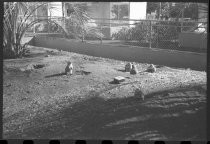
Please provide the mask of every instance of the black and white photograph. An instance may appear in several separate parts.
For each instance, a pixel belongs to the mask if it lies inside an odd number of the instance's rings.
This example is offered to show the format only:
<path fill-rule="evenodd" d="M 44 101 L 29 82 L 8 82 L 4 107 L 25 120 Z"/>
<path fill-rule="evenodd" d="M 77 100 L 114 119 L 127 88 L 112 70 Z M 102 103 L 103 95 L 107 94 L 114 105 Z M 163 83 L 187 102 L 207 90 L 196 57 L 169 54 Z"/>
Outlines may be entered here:
<path fill-rule="evenodd" d="M 68 1 L 46 2 L 38 1 L 20 2 L 3 2 L 3 89 L 3 106 L 2 115 L 3 139 L 56 139 L 111 140 L 194 141 L 207 141 L 207 54 L 208 2 L 157 2 L 131 2 L 127 1 L 111 2 L 90 2 Z"/>

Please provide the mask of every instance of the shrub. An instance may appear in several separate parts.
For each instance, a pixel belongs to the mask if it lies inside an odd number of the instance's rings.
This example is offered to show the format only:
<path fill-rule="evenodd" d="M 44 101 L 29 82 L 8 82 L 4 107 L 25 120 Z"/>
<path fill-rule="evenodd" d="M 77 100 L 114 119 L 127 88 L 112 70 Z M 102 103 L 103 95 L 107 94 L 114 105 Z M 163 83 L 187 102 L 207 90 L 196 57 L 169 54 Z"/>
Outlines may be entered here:
<path fill-rule="evenodd" d="M 129 28 L 125 27 L 124 27 L 117 32 L 112 34 L 112 38 L 116 39 L 117 40 L 126 40 L 124 41 L 129 40 L 131 39 L 131 30 Z"/>
<path fill-rule="evenodd" d="M 27 30 L 31 29 L 34 25 L 38 24 L 41 22 L 45 21 L 49 21 L 57 25 L 59 25 L 54 22 L 47 19 L 30 19 L 32 18 L 35 11 L 37 9 L 47 3 L 41 4 L 36 3 L 18 2 L 5 2 L 4 5 L 4 10 L 5 8 L 3 23 L 4 21 L 3 28 L 3 53 L 4 58 L 12 58 L 21 57 L 25 55 L 26 51 L 26 44 L 21 44 L 21 41 L 25 34 Z M 19 17 L 22 12 L 23 16 Z M 65 29 L 62 30 L 65 32 Z"/>
<path fill-rule="evenodd" d="M 134 40 L 141 42 L 142 41 L 147 41 L 149 37 L 149 24 L 148 26 L 147 22 L 143 22 L 139 23 L 136 23 L 135 27 L 130 28 L 124 27 L 119 31 L 113 34 L 112 33 L 112 38 L 118 40 L 123 40 L 127 41 Z"/>

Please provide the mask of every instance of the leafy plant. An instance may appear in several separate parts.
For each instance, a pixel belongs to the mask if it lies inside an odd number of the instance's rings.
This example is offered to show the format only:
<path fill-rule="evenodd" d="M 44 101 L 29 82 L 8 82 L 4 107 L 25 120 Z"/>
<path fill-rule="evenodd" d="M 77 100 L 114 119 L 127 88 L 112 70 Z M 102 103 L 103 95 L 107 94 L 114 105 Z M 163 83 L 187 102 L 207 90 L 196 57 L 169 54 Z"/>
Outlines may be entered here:
<path fill-rule="evenodd" d="M 128 41 L 131 40 L 135 40 L 141 42 L 143 39 L 143 41 L 147 41 L 149 37 L 148 38 L 149 34 L 149 26 L 147 22 L 139 22 L 141 23 L 136 23 L 135 27 L 130 28 L 124 27 L 119 31 L 113 34 L 112 37 L 113 39 L 122 40 Z"/>
<path fill-rule="evenodd" d="M 118 40 L 126 40 L 124 41 L 128 40 L 131 40 L 131 36 L 130 29 L 126 27 L 124 27 L 117 32 L 112 34 L 112 38 Z"/>
<path fill-rule="evenodd" d="M 46 18 L 44 19 L 38 19 L 40 18 L 35 19 L 31 19 L 34 15 L 36 10 L 40 7 L 47 4 L 47 3 L 41 3 L 32 2 L 34 3 L 24 2 L 5 2 L 4 5 L 4 10 L 5 8 L 4 14 L 3 23 L 3 50 L 4 58 L 12 58 L 21 57 L 25 55 L 26 51 L 26 45 L 28 44 L 21 44 L 22 39 L 25 35 L 26 31 L 35 25 L 43 21 L 49 21 L 53 23 L 54 23 L 60 27 L 57 23 Z M 62 28 L 65 33 L 67 34 L 65 29 Z"/>
<path fill-rule="evenodd" d="M 71 33 L 71 37 L 74 37 L 78 39 L 82 39 L 82 41 L 84 41 L 86 37 L 95 37 L 99 39 L 100 39 L 104 36 L 100 30 L 97 26 L 91 26 L 90 24 L 92 21 L 91 17 L 88 14 L 88 13 L 90 10 L 85 3 L 76 3 L 78 4 L 70 3 L 66 3 L 66 6 L 68 10 L 67 13 L 68 15 L 66 19 L 65 17 L 65 25 L 67 30 Z"/>
<path fill-rule="evenodd" d="M 47 29 L 49 23 L 51 31 L 63 33 L 65 37 L 72 36 L 84 40 L 86 33 L 95 35 L 100 37 L 100 31 L 95 30 L 86 26 L 86 25 L 90 18 L 84 8 L 77 5 L 70 5 L 70 9 L 72 10 L 66 18 L 62 17 L 55 19 L 48 19 L 48 17 L 35 17 L 36 10 L 40 8 L 49 4 L 45 2 L 4 2 L 4 6 L 3 31 L 3 52 L 4 58 L 15 58 L 24 56 L 26 52 L 26 44 L 21 44 L 22 39 L 27 31 L 31 31 L 34 26 L 36 31 L 43 31 Z M 54 7 L 49 7 L 50 12 Z M 66 24 L 69 29 L 66 29 Z M 65 25 L 62 23 L 66 21 Z M 76 25 L 76 30 L 74 29 Z M 75 30 L 70 29 L 72 28 Z"/>

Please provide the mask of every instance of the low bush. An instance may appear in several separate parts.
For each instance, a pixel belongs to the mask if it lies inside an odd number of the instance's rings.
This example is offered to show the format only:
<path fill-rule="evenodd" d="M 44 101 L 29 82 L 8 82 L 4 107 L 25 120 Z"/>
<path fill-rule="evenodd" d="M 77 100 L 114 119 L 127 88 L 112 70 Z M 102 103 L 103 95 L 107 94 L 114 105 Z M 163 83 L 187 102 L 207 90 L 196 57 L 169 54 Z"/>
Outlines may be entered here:
<path fill-rule="evenodd" d="M 142 41 L 148 41 L 149 35 L 149 26 L 147 22 L 143 22 L 139 23 L 136 23 L 135 27 L 127 28 L 129 27 L 124 27 L 120 30 L 117 32 L 113 34 L 112 35 L 112 39 L 120 40 L 131 41 L 133 40 L 141 42 Z"/>

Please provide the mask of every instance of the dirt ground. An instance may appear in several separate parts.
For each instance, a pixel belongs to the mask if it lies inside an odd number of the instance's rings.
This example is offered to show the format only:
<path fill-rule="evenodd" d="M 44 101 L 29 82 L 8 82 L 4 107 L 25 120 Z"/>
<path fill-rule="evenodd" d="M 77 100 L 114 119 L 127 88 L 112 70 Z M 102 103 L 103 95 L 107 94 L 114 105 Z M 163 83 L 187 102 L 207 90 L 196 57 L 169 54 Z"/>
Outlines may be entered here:
<path fill-rule="evenodd" d="M 144 72 L 149 65 L 144 63 L 135 63 L 140 73 L 136 75 L 130 75 L 130 73 L 124 72 L 124 66 L 128 62 L 83 55 L 50 49 L 30 46 L 30 53 L 26 58 L 18 59 L 10 59 L 4 60 L 3 89 L 3 138 L 9 139 L 14 138 L 32 138 L 44 139 L 48 138 L 71 139 L 124 139 L 128 140 L 132 139 L 151 140 L 205 140 L 206 136 L 206 72 L 183 69 L 172 68 L 164 66 L 157 66 L 157 72 L 153 73 Z M 73 75 L 65 75 L 64 70 L 68 59 L 72 62 L 74 66 Z M 117 84 L 113 83 L 113 78 L 117 76 L 122 76 L 126 78 L 124 82 Z M 141 97 L 144 96 L 144 101 Z"/>

